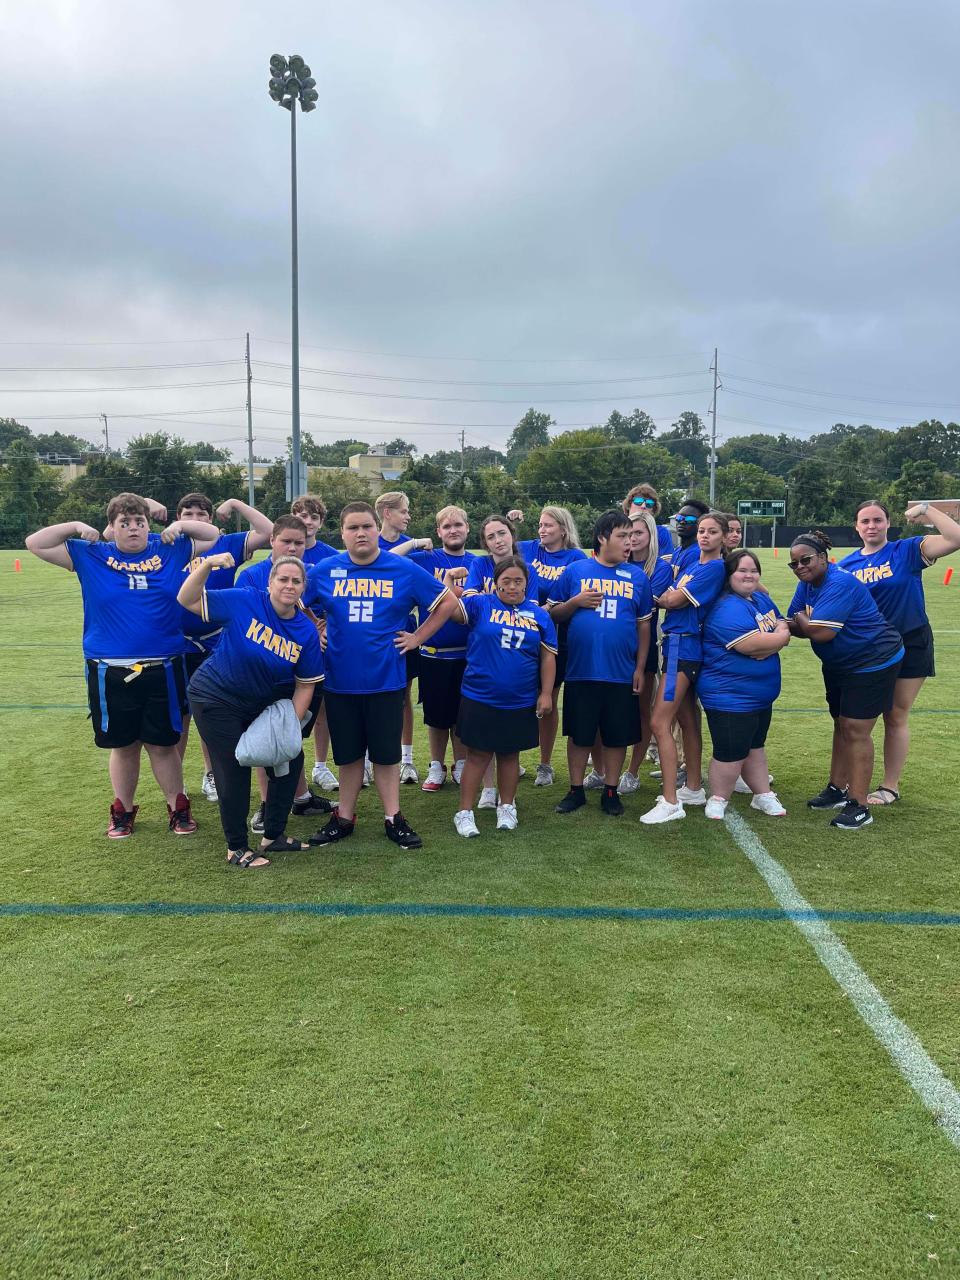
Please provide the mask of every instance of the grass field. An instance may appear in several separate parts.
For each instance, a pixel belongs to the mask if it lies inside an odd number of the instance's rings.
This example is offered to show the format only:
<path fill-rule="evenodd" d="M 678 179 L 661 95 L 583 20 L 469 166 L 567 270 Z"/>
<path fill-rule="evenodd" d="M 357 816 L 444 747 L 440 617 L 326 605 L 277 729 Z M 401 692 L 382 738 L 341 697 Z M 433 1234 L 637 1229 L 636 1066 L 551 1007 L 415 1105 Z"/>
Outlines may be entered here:
<path fill-rule="evenodd" d="M 566 778 L 549 790 L 521 782 L 519 831 L 494 834 L 491 814 L 480 814 L 482 839 L 463 842 L 452 832 L 455 792 L 404 791 L 404 805 L 426 848 L 406 855 L 385 841 L 373 794 L 363 793 L 358 835 L 343 848 L 287 857 L 262 874 L 227 870 L 215 807 L 196 801 L 202 831 L 189 841 L 168 836 L 163 798 L 145 775 L 136 837 L 108 843 L 106 753 L 96 751 L 84 712 L 78 585 L 64 571 L 0 552 L 0 734 L 9 833 L 3 850 L 0 1137 L 0 1276 L 12 1278 L 280 1277 L 895 1277 L 960 1273 L 960 1156 L 725 826 L 692 812 L 684 822 L 648 830 L 636 821 L 656 792 L 648 779 L 621 820 L 602 817 L 596 804 L 566 820 L 551 813 Z M 784 654 L 785 691 L 776 711 L 768 751 L 787 819 L 765 819 L 737 799 L 736 809 L 815 909 L 840 913 L 830 927 L 950 1081 L 960 1081 L 960 919 L 927 925 L 901 913 L 958 913 L 956 777 L 960 768 L 960 594 L 933 568 L 926 584 L 941 674 L 921 692 L 903 798 L 860 834 L 838 834 L 802 802 L 825 783 L 830 734 L 817 661 L 797 640 Z M 782 607 L 793 593 L 785 560 L 764 552 L 764 578 Z M 191 744 L 187 778 L 199 795 L 200 755 Z"/>

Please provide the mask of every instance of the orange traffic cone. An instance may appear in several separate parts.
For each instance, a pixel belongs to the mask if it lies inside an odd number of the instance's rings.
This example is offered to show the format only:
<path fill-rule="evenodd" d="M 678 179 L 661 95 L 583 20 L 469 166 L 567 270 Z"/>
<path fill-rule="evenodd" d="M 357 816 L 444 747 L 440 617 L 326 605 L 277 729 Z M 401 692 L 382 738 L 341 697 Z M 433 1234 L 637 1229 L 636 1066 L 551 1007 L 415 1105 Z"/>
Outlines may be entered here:
<path fill-rule="evenodd" d="M 14 572 L 18 573 L 22 571 L 21 560 L 17 557 L 14 561 Z"/>
<path fill-rule="evenodd" d="M 943 581 L 943 585 L 949 585 L 953 574 L 953 567 L 948 567 L 945 573 Z"/>

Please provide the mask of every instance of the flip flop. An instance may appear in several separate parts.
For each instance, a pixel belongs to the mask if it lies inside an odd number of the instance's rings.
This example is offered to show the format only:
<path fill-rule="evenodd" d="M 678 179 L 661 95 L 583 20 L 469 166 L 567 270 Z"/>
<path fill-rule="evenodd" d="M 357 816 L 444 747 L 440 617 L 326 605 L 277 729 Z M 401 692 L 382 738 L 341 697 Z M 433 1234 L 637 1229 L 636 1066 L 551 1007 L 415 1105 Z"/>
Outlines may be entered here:
<path fill-rule="evenodd" d="M 894 804 L 900 800 L 900 793 L 890 788 L 884 786 L 880 786 L 868 794 L 867 799 L 868 804 L 884 806 Z"/>

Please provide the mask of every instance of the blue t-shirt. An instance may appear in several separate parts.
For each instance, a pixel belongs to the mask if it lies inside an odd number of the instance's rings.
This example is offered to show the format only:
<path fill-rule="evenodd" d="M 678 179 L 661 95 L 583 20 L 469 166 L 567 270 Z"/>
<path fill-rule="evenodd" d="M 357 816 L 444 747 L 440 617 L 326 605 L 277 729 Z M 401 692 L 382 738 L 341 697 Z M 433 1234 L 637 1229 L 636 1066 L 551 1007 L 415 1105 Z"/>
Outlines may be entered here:
<path fill-rule="evenodd" d="M 672 556 L 675 546 L 669 527 L 666 525 L 657 525 L 658 548 L 660 556 L 668 559 Z"/>
<path fill-rule="evenodd" d="M 184 577 L 197 568 L 203 560 L 211 556 L 228 552 L 233 556 L 235 563 L 233 568 L 218 568 L 211 571 L 204 586 L 207 592 L 233 588 L 237 570 L 245 561 L 248 532 L 223 534 L 212 547 L 190 561 L 184 570 Z M 188 642 L 187 648 L 195 647 L 202 652 L 210 653 L 217 644 L 221 627 L 204 622 L 202 618 L 182 608 L 182 628 L 184 636 Z"/>
<path fill-rule="evenodd" d="M 933 563 L 925 558 L 921 549 L 923 537 L 919 536 L 889 542 L 881 550 L 868 554 L 862 549 L 847 556 L 840 562 L 840 567 L 858 578 L 868 589 L 884 618 L 902 635 L 928 624 L 921 573 Z"/>
<path fill-rule="evenodd" d="M 268 591 L 269 578 L 274 562 L 272 556 L 268 556 L 248 566 L 237 578 L 236 585 L 240 588 L 257 591 Z M 305 587 L 301 597 L 301 603 L 308 608 L 314 608 L 318 602 L 318 596 L 315 585 L 316 566 L 312 567 L 305 565 L 307 570 Z"/>
<path fill-rule="evenodd" d="M 493 574 L 496 566 L 492 556 L 475 556 L 464 586 L 464 593 L 469 594 L 489 594 L 494 592 Z M 545 590 L 536 571 L 532 566 L 529 566 L 529 576 L 527 594 L 529 599 L 539 600 Z"/>
<path fill-rule="evenodd" d="M 799 583 L 788 610 L 789 615 L 805 611 L 811 622 L 833 629 L 836 637 L 829 643 L 810 643 L 813 650 L 820 659 L 826 672 L 836 675 L 857 673 L 881 669 L 894 663 L 904 654 L 900 633 L 881 615 L 868 589 L 858 578 L 833 564 L 828 564 L 825 576 L 817 588 L 803 582 Z"/>
<path fill-rule="evenodd" d="M 568 565 L 588 558 L 581 548 L 564 548 L 551 553 L 537 540 L 525 540 L 518 543 L 519 554 L 536 573 L 539 581 L 538 601 L 542 606 L 548 597 L 554 583 L 558 581 Z"/>
<path fill-rule="evenodd" d="M 71 538 L 65 543 L 81 586 L 83 606 L 83 651 L 85 658 L 122 659 L 165 658 L 184 654 L 187 647 L 182 624 L 183 612 L 176 597 L 183 580 L 184 568 L 194 556 L 193 539 L 181 534 L 171 545 L 163 542 L 158 534 L 150 534 L 143 552 L 131 553 L 121 552 L 114 541 L 89 542 Z"/>
<path fill-rule="evenodd" d="M 781 673 L 779 652 L 758 659 L 739 652 L 732 645 L 747 636 L 773 632 L 781 615 L 772 598 L 757 590 L 749 598 L 725 591 L 706 617 L 703 630 L 703 663 L 696 687 L 697 695 L 705 709 L 741 713 L 764 710 L 772 705 L 781 692 Z"/>
<path fill-rule="evenodd" d="M 318 539 L 312 547 L 305 548 L 302 558 L 303 562 L 309 567 L 314 565 L 326 558 L 333 555 L 339 554 L 337 549 Z"/>
<path fill-rule="evenodd" d="M 469 628 L 466 667 L 461 688 L 464 697 L 502 709 L 521 709 L 533 707 L 538 697 L 541 644 L 555 654 L 557 646 L 556 630 L 547 612 L 531 598 L 515 608 L 504 604 L 495 593 L 462 597 L 460 603 Z"/>
<path fill-rule="evenodd" d="M 465 655 L 469 629 L 464 625 L 451 619 L 440 628 L 426 645 L 420 645 L 420 653 L 429 657 L 450 660 L 462 660 Z M 469 568 L 476 556 L 469 552 L 452 554 L 439 547 L 430 551 L 410 553 L 408 559 L 431 574 L 441 586 L 446 570 L 453 568 Z"/>
<path fill-rule="evenodd" d="M 271 703 L 293 696 L 296 681 L 316 683 L 324 679 L 324 663 L 317 631 L 313 621 L 300 610 L 290 619 L 281 618 L 274 609 L 267 592 L 234 588 L 204 594 L 201 600 L 203 621 L 222 625 L 220 641 L 213 653 L 197 670 L 190 682 L 190 693 L 202 699 L 234 707 L 254 718 Z"/>
<path fill-rule="evenodd" d="M 683 573 L 691 564 L 699 562 L 700 554 L 699 544 L 695 541 L 685 547 L 679 545 L 667 556 L 672 569 L 675 583 Z"/>
<path fill-rule="evenodd" d="M 673 571 L 672 566 L 668 560 L 658 558 L 655 562 L 650 582 L 652 594 L 655 600 L 664 591 L 673 587 Z M 651 635 L 650 644 L 651 650 L 656 650 L 658 642 L 658 627 L 662 612 L 654 606 L 651 622 Z"/>
<path fill-rule="evenodd" d="M 382 551 L 371 564 L 357 565 L 346 551 L 323 561 L 310 572 L 311 586 L 316 588 L 318 606 L 327 616 L 326 689 L 339 694 L 366 694 L 401 689 L 406 685 L 405 656 L 397 650 L 393 642 L 400 631 L 409 630 L 409 617 L 414 608 L 430 613 L 447 591 L 429 573 L 406 558 Z"/>
<path fill-rule="evenodd" d="M 550 603 L 564 603 L 588 588 L 602 592 L 601 603 L 595 609 L 578 608 L 568 620 L 568 652 L 566 679 L 572 681 L 595 681 L 631 684 L 637 663 L 638 621 L 651 619 L 653 609 L 650 581 L 641 566 L 625 563 L 610 567 L 595 560 L 582 560 L 569 565 L 550 593 Z"/>
<path fill-rule="evenodd" d="M 688 548 L 681 563 L 679 574 L 672 587 L 685 593 L 690 603 L 685 607 L 663 611 L 661 628 L 664 651 L 668 645 L 678 644 L 677 656 L 679 660 L 699 661 L 702 655 L 701 632 L 705 614 L 719 596 L 725 584 L 724 560 L 718 559 L 700 563 L 698 550 L 696 560 L 691 560 Z"/>

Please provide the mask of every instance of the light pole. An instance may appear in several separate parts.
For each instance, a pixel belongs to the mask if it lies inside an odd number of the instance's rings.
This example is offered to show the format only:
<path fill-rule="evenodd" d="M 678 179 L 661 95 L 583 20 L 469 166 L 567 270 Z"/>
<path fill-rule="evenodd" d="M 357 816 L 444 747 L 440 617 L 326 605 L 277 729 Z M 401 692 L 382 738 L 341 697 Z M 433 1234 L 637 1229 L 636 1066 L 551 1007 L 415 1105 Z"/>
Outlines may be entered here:
<path fill-rule="evenodd" d="M 299 492 L 301 468 L 299 379 L 298 248 L 296 134 L 296 108 L 298 101 L 303 112 L 313 111 L 319 96 L 309 67 L 300 55 L 294 53 L 289 59 L 275 53 L 270 59 L 269 95 L 272 99 L 290 112 L 291 126 L 291 233 L 292 255 L 291 299 L 292 313 L 291 327 L 292 339 L 291 377 L 292 385 L 291 484 L 294 497 Z"/>

